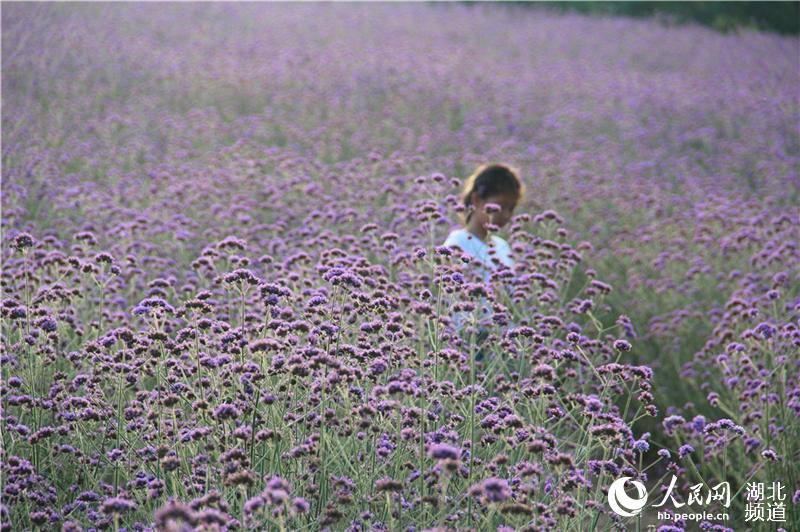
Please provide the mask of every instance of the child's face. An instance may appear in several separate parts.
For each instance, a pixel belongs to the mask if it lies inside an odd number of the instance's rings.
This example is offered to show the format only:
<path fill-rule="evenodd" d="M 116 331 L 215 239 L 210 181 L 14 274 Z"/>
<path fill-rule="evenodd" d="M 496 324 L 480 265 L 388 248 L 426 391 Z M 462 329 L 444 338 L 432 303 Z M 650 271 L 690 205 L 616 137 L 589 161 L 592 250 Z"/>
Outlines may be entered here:
<path fill-rule="evenodd" d="M 491 223 L 495 224 L 499 227 L 506 225 L 511 218 L 518 199 L 515 195 L 507 194 L 496 194 L 485 199 L 477 198 L 474 199 L 475 210 L 472 216 L 477 218 L 476 222 L 482 225 L 486 223 Z M 484 208 L 487 203 L 494 203 L 501 207 L 500 211 L 490 214 L 486 213 Z"/>

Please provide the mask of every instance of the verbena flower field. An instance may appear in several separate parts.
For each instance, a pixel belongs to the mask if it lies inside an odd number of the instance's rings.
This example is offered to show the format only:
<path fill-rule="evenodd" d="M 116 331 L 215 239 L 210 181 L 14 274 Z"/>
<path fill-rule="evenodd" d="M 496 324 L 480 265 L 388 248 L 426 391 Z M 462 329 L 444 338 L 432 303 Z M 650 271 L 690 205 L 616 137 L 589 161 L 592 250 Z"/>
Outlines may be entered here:
<path fill-rule="evenodd" d="M 660 530 L 798 530 L 800 518 L 800 40 L 766 33 L 721 34 L 697 26 L 666 26 L 656 21 L 557 15 L 527 7 L 472 4 L 11 4 L 2 9 L 2 507 L 2 530 L 633 530 L 653 523 Z M 512 247 L 517 265 L 482 283 L 468 257 L 440 244 L 458 223 L 460 185 L 476 166 L 491 160 L 519 167 L 528 192 L 502 233 Z M 692 485 L 730 482 L 731 502 L 726 521 L 654 520 L 655 509 L 628 519 L 610 511 L 608 486 L 622 475 L 644 483 L 651 501 L 661 500 L 673 473 L 679 480 L 673 497 L 684 503 Z M 783 483 L 786 520 L 745 522 L 746 482 Z M 494 310 L 487 357 L 477 360 L 476 327 L 458 335 L 449 316 L 478 308 L 484 297 Z"/>

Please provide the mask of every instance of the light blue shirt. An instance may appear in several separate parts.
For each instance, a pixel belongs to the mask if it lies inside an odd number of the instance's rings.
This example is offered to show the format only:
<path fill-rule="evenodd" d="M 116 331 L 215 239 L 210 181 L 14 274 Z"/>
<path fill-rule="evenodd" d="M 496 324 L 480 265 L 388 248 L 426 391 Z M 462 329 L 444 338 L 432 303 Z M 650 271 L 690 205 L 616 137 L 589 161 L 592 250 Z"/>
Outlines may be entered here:
<path fill-rule="evenodd" d="M 458 247 L 475 259 L 480 263 L 479 272 L 484 282 L 488 283 L 491 273 L 499 267 L 492 260 L 492 255 L 488 254 L 491 247 L 466 229 L 462 228 L 451 231 L 443 245 L 451 247 Z M 496 235 L 492 235 L 491 240 L 495 248 L 494 256 L 500 260 L 505 266 L 511 267 L 515 264 L 511 256 L 511 250 L 507 241 Z M 479 323 L 491 320 L 493 313 L 490 306 L 485 298 L 481 298 L 479 308 L 486 311 L 480 314 Z M 456 312 L 452 317 L 456 330 L 461 330 L 464 326 L 471 313 L 467 312 Z"/>
<path fill-rule="evenodd" d="M 488 282 L 492 270 L 497 269 L 497 265 L 491 260 L 490 249 L 488 244 L 482 241 L 476 236 L 466 229 L 462 228 L 453 231 L 449 235 L 443 245 L 448 246 L 458 246 L 471 256 L 479 261 L 483 265 L 480 269 L 481 275 L 484 281 Z M 511 257 L 511 250 L 509 244 L 502 238 L 496 235 L 492 235 L 491 238 L 495 248 L 495 256 L 504 264 L 510 267 L 515 263 Z"/>

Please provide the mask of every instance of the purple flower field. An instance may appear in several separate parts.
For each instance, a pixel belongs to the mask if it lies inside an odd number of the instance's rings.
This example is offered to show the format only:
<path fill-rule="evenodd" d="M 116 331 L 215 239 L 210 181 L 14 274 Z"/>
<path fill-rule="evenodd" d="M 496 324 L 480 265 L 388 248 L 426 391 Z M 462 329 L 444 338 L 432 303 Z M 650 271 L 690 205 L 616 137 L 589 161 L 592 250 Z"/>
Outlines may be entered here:
<path fill-rule="evenodd" d="M 798 530 L 800 514 L 800 38 L 761 33 L 720 34 L 705 28 L 619 18 L 592 18 L 511 5 L 392 3 L 5 3 L 2 12 L 2 220 L 0 530 L 378 530 L 661 530 Z M 502 230 L 517 262 L 483 282 L 469 257 L 441 244 L 458 222 L 460 185 L 476 166 L 491 160 L 517 166 L 528 192 Z M 727 521 L 655 520 L 656 508 L 625 518 L 609 508 L 609 485 L 622 476 L 643 483 L 652 502 L 663 499 L 672 474 L 678 477 L 674 498 L 686 504 L 691 486 L 730 482 L 731 508 L 715 503 L 691 511 L 728 511 Z M 785 520 L 745 521 L 747 482 L 783 483 Z M 480 346 L 475 320 L 461 333 L 453 327 L 453 312 L 477 314 L 483 300 L 494 310 L 488 337 Z"/>

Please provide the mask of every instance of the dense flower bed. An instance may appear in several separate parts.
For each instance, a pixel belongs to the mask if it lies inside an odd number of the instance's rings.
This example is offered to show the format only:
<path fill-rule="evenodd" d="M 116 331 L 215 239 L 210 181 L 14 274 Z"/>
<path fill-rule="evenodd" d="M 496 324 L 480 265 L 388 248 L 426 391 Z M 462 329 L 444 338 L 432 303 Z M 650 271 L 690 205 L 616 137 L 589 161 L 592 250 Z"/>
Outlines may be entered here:
<path fill-rule="evenodd" d="M 781 480 L 791 492 L 786 519 L 797 521 L 800 280 L 796 38 L 750 33 L 723 36 L 701 28 L 660 27 L 656 22 L 559 16 L 481 5 L 41 5 L 9 5 L 3 12 L 3 66 L 2 523 L 4 528 L 312 529 L 599 529 L 621 520 L 609 510 L 605 495 L 612 480 L 629 475 L 656 492 L 662 479 L 675 472 L 684 484 Z M 521 168 L 529 194 L 504 232 L 518 265 L 481 284 L 468 260 L 440 245 L 456 220 L 458 186 L 478 162 L 506 160 Z M 487 356 L 477 361 L 476 330 L 455 334 L 451 313 L 477 310 L 482 297 L 494 306 Z M 732 506 L 741 515 L 741 493 Z"/>

